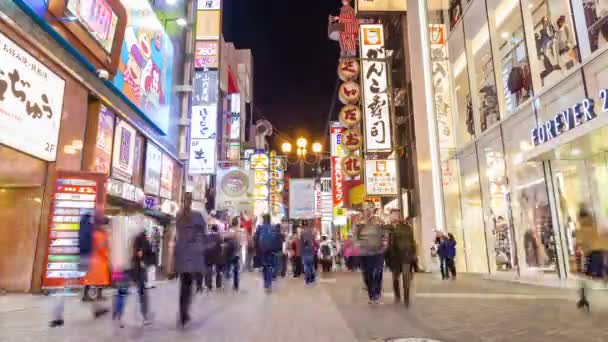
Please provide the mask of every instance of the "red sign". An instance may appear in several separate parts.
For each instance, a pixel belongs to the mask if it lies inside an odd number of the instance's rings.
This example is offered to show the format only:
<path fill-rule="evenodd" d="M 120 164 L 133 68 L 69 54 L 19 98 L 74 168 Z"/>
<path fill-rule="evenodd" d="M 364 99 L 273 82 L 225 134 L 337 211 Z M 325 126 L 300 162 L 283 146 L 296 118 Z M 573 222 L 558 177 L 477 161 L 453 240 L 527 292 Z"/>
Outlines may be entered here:
<path fill-rule="evenodd" d="M 344 187 L 344 174 L 342 170 L 342 166 L 341 157 L 332 157 L 332 181 L 333 185 L 332 189 L 333 195 L 333 204 L 334 208 L 339 208 L 343 207 L 345 194 Z"/>

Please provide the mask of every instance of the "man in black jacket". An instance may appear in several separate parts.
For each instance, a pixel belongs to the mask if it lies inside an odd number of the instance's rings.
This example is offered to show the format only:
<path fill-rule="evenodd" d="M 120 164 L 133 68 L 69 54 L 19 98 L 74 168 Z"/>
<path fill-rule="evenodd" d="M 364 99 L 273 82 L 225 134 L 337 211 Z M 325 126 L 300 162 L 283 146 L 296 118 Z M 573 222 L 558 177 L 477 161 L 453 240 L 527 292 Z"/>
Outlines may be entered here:
<path fill-rule="evenodd" d="M 136 284 L 139 296 L 141 313 L 144 319 L 144 324 L 149 324 L 148 299 L 146 286 L 147 272 L 147 268 L 153 261 L 153 256 L 152 247 L 144 230 L 136 236 L 133 244 L 132 267 L 131 274 L 135 283 Z"/>
<path fill-rule="evenodd" d="M 396 302 L 401 300 L 401 294 L 400 277 L 404 283 L 402 284 L 404 292 L 403 297 L 405 305 L 409 307 L 410 297 L 410 285 L 413 275 L 412 270 L 416 262 L 417 257 L 416 252 L 416 244 L 414 238 L 413 228 L 410 224 L 404 223 L 401 219 L 399 210 L 393 210 L 391 213 L 391 224 L 387 226 L 389 233 L 389 238 L 387 250 L 385 254 L 385 258 L 388 266 L 391 270 L 393 275 L 393 283 L 395 298 Z"/>
<path fill-rule="evenodd" d="M 205 285 L 209 291 L 213 290 L 212 280 L 214 271 L 215 271 L 216 281 L 215 285 L 217 289 L 222 289 L 222 270 L 224 267 L 224 262 L 222 254 L 222 239 L 217 225 L 213 225 L 210 232 L 207 235 L 205 258 L 207 267 L 205 275 Z"/>

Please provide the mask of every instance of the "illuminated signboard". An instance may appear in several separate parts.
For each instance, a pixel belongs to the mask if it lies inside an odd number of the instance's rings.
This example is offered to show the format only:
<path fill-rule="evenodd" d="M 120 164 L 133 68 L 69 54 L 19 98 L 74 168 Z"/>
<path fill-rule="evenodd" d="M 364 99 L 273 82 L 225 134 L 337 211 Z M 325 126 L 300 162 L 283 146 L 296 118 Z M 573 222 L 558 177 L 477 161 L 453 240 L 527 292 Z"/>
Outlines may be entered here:
<path fill-rule="evenodd" d="M 365 180 L 366 194 L 369 196 L 393 196 L 398 194 L 396 171 L 396 164 L 395 160 L 365 160 Z"/>
<path fill-rule="evenodd" d="M 219 68 L 219 41 L 197 41 L 195 48 L 195 68 Z"/>
<path fill-rule="evenodd" d="M 66 9 L 70 15 L 76 17 L 80 23 L 86 28 L 89 33 L 103 48 L 106 52 L 111 53 L 115 36 L 118 21 L 118 17 L 106 0 L 68 0 Z"/>

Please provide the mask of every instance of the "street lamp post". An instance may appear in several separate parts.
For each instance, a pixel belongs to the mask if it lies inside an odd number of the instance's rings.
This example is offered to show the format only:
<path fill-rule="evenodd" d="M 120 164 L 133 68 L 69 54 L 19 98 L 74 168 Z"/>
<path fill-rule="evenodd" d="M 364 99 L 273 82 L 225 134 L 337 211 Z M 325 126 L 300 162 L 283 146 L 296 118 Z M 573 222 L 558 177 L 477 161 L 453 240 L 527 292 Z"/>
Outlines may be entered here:
<path fill-rule="evenodd" d="M 296 144 L 297 147 L 296 154 L 298 158 L 300 178 L 304 178 L 305 174 L 305 168 L 306 160 L 308 153 L 307 147 L 308 142 L 305 138 L 301 137 L 297 139 Z M 289 142 L 285 142 L 281 145 L 283 154 L 288 156 L 292 151 L 292 144 Z M 312 151 L 317 158 L 322 151 L 322 146 L 319 142 L 312 143 Z"/>

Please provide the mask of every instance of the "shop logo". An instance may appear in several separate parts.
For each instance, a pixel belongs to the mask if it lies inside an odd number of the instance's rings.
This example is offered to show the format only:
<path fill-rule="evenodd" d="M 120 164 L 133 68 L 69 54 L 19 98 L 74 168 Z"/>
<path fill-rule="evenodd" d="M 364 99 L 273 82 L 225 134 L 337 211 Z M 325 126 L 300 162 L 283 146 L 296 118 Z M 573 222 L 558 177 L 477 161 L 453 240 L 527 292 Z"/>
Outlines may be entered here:
<path fill-rule="evenodd" d="M 535 146 L 542 144 L 550 140 L 558 137 L 562 134 L 596 118 L 594 99 L 585 98 L 584 100 L 556 114 L 554 118 L 544 122 L 540 122 L 531 132 L 531 138 Z M 608 89 L 602 89 L 599 95 L 602 100 L 602 113 L 608 112 Z"/>

